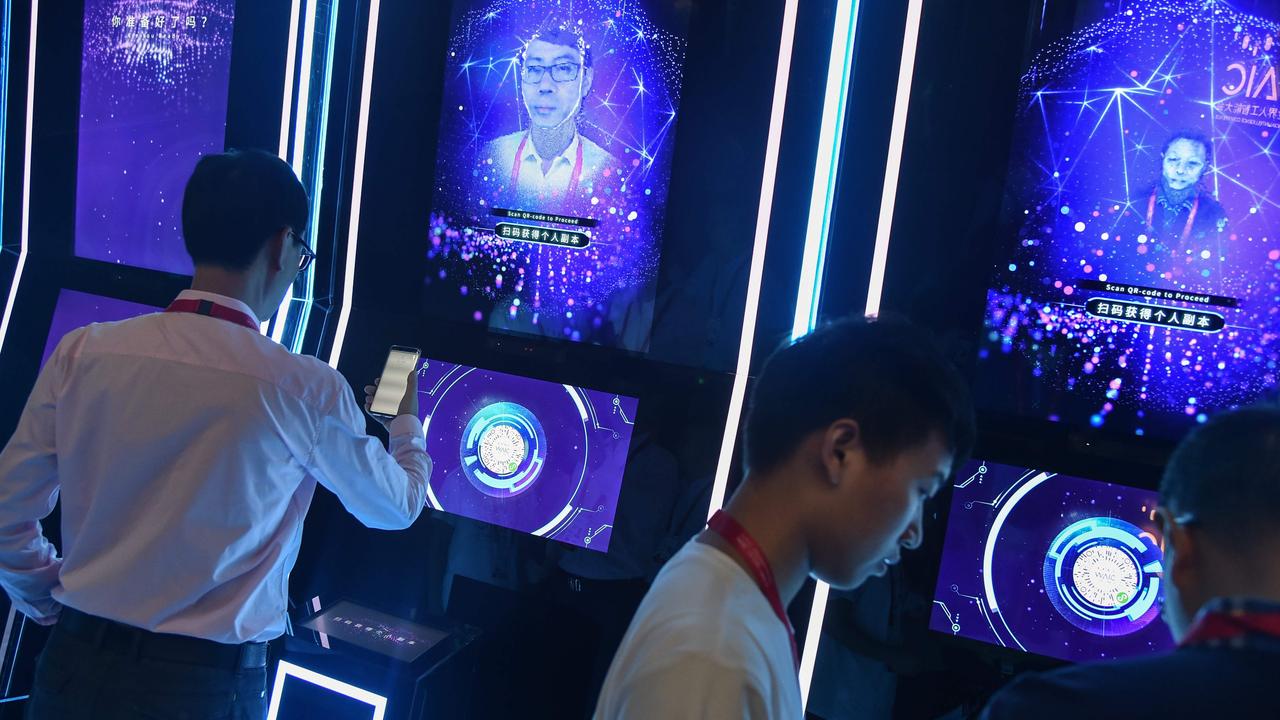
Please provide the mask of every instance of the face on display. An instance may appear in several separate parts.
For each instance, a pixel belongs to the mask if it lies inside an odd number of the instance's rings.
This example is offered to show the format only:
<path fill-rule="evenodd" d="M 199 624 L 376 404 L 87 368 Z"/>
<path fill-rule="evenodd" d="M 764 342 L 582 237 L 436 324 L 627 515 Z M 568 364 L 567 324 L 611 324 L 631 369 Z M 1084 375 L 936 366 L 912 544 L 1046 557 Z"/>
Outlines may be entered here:
<path fill-rule="evenodd" d="M 1202 143 L 1184 138 L 1172 142 L 1162 159 L 1163 175 L 1164 181 L 1169 188 L 1176 191 L 1184 190 L 1198 183 L 1206 168 L 1206 149 Z"/>
<path fill-rule="evenodd" d="M 536 39 L 529 43 L 524 54 L 521 71 L 523 100 L 533 126 L 547 129 L 556 128 L 573 117 L 591 86 L 592 70 L 583 66 L 583 57 L 577 48 Z"/>
<path fill-rule="evenodd" d="M 954 457 L 937 434 L 879 463 L 869 462 L 855 439 L 842 449 L 843 440 L 831 437 L 842 422 L 857 427 L 851 420 L 841 420 L 829 430 L 824 450 L 832 497 L 824 499 L 825 517 L 819 524 L 821 535 L 811 548 L 814 575 L 837 588 L 852 589 L 873 576 L 880 576 L 900 560 L 903 549 L 916 549 L 923 540 L 923 509 L 926 501 L 937 493 L 950 474 Z"/>

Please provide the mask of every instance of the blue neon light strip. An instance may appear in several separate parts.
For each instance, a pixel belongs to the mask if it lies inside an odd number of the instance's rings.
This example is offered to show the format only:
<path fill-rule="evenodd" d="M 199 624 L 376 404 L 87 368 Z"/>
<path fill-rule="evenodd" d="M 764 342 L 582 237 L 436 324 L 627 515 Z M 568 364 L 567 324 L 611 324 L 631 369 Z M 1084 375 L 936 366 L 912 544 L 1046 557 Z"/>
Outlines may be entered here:
<path fill-rule="evenodd" d="M 803 259 L 791 336 L 793 340 L 810 332 L 816 325 L 820 302 L 836 182 L 839 166 L 858 20 L 859 0 L 840 0 L 837 4 L 823 113 L 818 145 Z"/>

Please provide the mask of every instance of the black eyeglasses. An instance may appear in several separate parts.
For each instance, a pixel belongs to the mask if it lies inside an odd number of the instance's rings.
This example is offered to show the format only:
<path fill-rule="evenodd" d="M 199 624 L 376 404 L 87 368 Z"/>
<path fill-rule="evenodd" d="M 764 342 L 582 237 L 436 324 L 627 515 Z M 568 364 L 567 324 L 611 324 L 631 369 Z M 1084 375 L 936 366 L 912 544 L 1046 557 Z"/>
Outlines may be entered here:
<path fill-rule="evenodd" d="M 521 69 L 521 76 L 524 81 L 530 84 L 539 84 L 545 75 L 549 71 L 553 80 L 558 83 L 567 83 L 575 80 L 579 77 L 580 64 L 564 62 L 549 66 L 533 65 L 523 65 Z"/>
<path fill-rule="evenodd" d="M 316 258 L 315 252 L 308 246 L 303 238 L 290 229 L 290 236 L 293 240 L 297 241 L 301 249 L 301 255 L 297 272 L 300 273 L 306 270 Z"/>

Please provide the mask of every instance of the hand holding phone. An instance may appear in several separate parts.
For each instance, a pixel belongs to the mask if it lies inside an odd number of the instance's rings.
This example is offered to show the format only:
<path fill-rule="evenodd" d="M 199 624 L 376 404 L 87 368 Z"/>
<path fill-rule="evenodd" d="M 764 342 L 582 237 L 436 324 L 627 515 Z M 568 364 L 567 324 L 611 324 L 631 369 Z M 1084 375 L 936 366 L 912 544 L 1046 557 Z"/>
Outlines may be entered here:
<path fill-rule="evenodd" d="M 366 410 L 371 414 L 385 423 L 399 415 L 408 414 L 416 416 L 418 412 L 418 402 L 417 367 L 420 351 L 415 348 L 393 346 L 389 352 L 381 375 L 372 386 L 366 386 Z"/>

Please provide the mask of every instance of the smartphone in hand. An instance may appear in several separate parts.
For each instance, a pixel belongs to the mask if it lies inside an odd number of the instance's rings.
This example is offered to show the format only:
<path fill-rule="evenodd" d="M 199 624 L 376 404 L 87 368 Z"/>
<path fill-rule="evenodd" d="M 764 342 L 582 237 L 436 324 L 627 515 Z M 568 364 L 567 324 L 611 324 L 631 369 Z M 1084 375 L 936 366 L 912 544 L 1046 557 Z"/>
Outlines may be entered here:
<path fill-rule="evenodd" d="M 408 385 L 408 378 L 416 369 L 421 352 L 419 349 L 399 346 L 391 346 L 374 395 L 369 407 L 370 414 L 385 419 L 394 418 L 398 413 Z"/>

